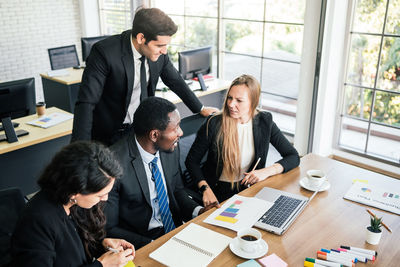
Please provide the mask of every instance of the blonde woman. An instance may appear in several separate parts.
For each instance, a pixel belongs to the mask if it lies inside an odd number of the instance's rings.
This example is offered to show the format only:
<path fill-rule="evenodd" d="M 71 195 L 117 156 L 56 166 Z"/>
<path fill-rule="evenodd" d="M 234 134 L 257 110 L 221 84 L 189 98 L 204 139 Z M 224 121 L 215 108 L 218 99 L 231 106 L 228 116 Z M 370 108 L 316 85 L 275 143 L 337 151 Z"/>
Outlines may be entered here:
<path fill-rule="evenodd" d="M 197 136 L 189 152 L 185 163 L 190 173 L 196 180 L 199 190 L 203 195 L 203 202 L 205 206 L 217 201 L 221 202 L 251 185 L 274 175 L 289 171 L 299 165 L 299 156 L 296 150 L 284 136 L 274 122 L 270 113 L 257 110 L 260 96 L 260 84 L 255 78 L 249 75 L 242 75 L 233 81 L 227 93 L 222 110 L 220 114 L 210 116 L 198 131 Z M 281 153 L 282 158 L 271 166 L 265 167 L 266 160 L 270 143 Z M 201 166 L 202 157 L 208 152 L 207 159 L 203 166 Z M 251 171 L 256 163 L 260 159 L 254 171 Z"/>

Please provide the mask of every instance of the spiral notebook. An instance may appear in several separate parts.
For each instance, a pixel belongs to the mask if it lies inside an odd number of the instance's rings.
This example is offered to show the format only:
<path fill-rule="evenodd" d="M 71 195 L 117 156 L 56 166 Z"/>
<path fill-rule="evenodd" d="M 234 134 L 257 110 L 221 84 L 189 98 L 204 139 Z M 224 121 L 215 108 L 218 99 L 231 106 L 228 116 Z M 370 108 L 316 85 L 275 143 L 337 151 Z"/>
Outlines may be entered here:
<path fill-rule="evenodd" d="M 173 267 L 202 266 L 206 266 L 228 246 L 232 239 L 232 238 L 203 227 L 193 223 L 191 223 L 185 228 L 149 255 L 151 258 L 165 265 Z"/>

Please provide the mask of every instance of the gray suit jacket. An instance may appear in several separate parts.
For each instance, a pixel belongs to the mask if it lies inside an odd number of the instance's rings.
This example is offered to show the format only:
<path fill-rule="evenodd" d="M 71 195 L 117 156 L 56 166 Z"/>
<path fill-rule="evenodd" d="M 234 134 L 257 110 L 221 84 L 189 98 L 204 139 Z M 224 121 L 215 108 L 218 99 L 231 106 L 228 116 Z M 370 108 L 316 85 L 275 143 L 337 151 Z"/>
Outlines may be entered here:
<path fill-rule="evenodd" d="M 132 131 L 131 133 L 120 140 L 111 147 L 122 166 L 124 171 L 123 177 L 117 181 L 109 195 L 108 201 L 106 206 L 107 226 L 107 236 L 117 238 L 122 238 L 132 243 L 138 248 L 152 241 L 150 235 L 147 229 L 152 215 L 152 211 L 149 188 L 143 162 L 136 144 Z M 179 161 L 179 147 L 172 153 L 160 152 L 160 157 L 168 190 L 169 205 L 175 225 L 177 226 L 181 225 L 183 220 L 187 221 L 191 219 L 193 211 L 198 204 L 189 198 L 183 186 Z"/>

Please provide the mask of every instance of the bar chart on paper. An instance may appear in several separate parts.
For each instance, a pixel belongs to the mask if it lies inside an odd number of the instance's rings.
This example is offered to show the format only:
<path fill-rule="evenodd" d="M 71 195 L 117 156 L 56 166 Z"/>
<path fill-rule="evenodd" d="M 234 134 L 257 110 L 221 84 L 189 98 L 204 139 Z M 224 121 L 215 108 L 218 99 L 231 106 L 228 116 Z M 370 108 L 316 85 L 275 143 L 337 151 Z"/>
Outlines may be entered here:
<path fill-rule="evenodd" d="M 274 204 L 274 203 L 263 200 L 256 198 L 250 197 L 246 197 L 235 195 L 224 203 L 221 207 L 215 211 L 204 220 L 204 222 L 237 231 L 243 228 L 252 227 L 257 220 Z"/>

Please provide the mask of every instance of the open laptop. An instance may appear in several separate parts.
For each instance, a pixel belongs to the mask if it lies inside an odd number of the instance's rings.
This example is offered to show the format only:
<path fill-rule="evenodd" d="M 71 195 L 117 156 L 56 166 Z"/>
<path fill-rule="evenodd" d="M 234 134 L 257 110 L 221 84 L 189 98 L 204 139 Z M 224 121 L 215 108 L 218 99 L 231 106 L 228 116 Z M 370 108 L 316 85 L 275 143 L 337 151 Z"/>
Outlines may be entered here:
<path fill-rule="evenodd" d="M 273 233 L 280 235 L 284 233 L 312 199 L 318 191 L 315 191 L 313 195 L 309 198 L 302 196 L 267 187 L 264 187 L 261 191 L 256 194 L 255 197 L 261 199 L 274 203 L 272 207 L 254 224 L 254 226 Z"/>

